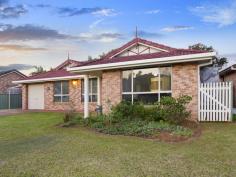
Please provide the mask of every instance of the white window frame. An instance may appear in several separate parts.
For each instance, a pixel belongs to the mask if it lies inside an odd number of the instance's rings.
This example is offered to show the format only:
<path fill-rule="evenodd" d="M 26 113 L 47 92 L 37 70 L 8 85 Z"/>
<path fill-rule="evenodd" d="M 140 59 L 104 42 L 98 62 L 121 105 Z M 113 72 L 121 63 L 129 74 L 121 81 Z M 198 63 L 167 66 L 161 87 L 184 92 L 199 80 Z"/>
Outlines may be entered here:
<path fill-rule="evenodd" d="M 171 80 L 171 90 L 168 90 L 164 91 L 160 90 L 161 89 L 161 83 L 160 81 L 161 75 L 160 71 L 158 74 L 159 82 L 158 81 L 159 86 L 159 90 L 154 92 L 134 92 L 134 83 L 133 85 L 134 81 L 133 82 L 134 78 L 134 71 L 138 70 L 147 69 L 157 69 L 164 68 L 166 67 L 162 67 L 148 68 L 137 69 L 129 70 L 125 70 L 122 72 L 126 71 L 130 71 L 132 72 L 131 77 L 131 92 L 123 92 L 123 86 L 122 89 L 122 95 L 131 95 L 131 101 L 133 105 L 134 101 L 134 95 L 145 94 L 158 94 L 159 99 L 158 99 L 160 102 L 161 94 L 164 93 L 170 93 L 172 96 L 172 67 L 170 66 L 167 67 L 170 68 Z M 123 76 L 123 72 L 122 75 Z M 123 79 L 123 77 L 121 78 Z"/>
<path fill-rule="evenodd" d="M 89 78 L 89 102 L 93 103 L 91 102 L 97 102 L 98 98 L 98 78 L 97 77 L 95 78 Z M 94 93 L 92 92 L 93 84 L 92 80 L 95 79 L 97 80 L 97 89 L 96 93 Z M 84 98 L 84 91 L 82 87 L 81 88 L 81 97 L 82 95 L 81 102 L 85 102 L 83 101 L 82 100 L 85 100 L 83 99 L 82 98 Z M 97 99 L 95 100 L 93 100 L 93 96 L 96 96 Z M 84 84 L 84 80 L 83 79 L 81 80 L 83 83 Z M 82 86 L 84 87 L 84 85 Z"/>
<path fill-rule="evenodd" d="M 68 94 L 64 94 L 62 93 L 63 91 L 63 84 L 61 83 L 66 82 L 68 82 L 68 93 L 69 91 L 69 86 L 70 88 L 69 83 L 69 81 L 57 81 L 54 83 L 54 90 L 53 90 L 55 93 L 55 83 L 58 82 L 59 83 L 60 82 L 60 88 L 61 94 L 54 94 L 54 102 L 59 103 L 65 103 L 69 102 L 70 97 L 69 99 L 69 93 Z M 68 98 L 68 101 L 63 101 L 63 97 L 66 96 L 68 96 L 69 100 Z M 60 97 L 60 101 L 55 101 L 55 97 Z"/>

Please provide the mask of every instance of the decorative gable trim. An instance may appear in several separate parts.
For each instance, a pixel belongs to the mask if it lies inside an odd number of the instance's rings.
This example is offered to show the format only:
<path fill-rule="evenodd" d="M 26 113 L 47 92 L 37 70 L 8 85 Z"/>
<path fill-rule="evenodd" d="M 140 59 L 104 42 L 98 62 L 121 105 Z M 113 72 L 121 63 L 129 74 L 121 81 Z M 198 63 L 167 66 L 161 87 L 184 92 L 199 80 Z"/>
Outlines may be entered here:
<path fill-rule="evenodd" d="M 136 38 L 127 43 L 122 46 L 121 47 L 114 50 L 113 50 L 103 57 L 103 59 L 110 59 L 118 55 L 123 52 L 129 48 L 135 46 L 133 45 L 139 44 L 150 47 L 154 49 L 160 50 L 160 51 L 164 52 L 168 52 L 173 50 L 177 50 L 174 48 L 172 48 L 168 46 L 153 42 L 145 40 L 146 39 Z"/>
<path fill-rule="evenodd" d="M 141 42 L 137 42 L 139 43 L 135 43 L 129 46 L 128 46 L 119 52 L 118 52 L 110 57 L 108 58 L 113 58 L 127 51 L 129 51 L 129 49 L 136 46 L 137 45 L 142 45 L 146 47 L 148 47 L 142 51 L 138 53 L 136 53 L 136 55 L 140 55 L 141 54 L 145 51 L 149 49 L 155 49 L 162 52 L 170 52 L 167 50 L 163 49 L 153 46 L 145 44 Z M 130 51 L 134 53 L 136 52 Z"/>

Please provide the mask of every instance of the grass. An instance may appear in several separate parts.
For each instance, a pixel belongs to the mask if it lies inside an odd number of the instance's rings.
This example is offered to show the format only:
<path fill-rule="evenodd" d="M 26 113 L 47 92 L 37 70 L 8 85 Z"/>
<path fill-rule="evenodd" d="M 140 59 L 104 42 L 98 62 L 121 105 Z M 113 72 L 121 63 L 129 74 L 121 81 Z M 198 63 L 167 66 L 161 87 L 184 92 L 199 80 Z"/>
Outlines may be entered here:
<path fill-rule="evenodd" d="M 187 177 L 196 176 L 200 177 L 217 176 L 236 176 L 236 123 L 206 123 L 201 125 L 203 128 L 203 135 L 199 138 L 191 141 L 174 144 L 152 141 L 134 137 L 116 136 L 111 136 L 97 133 L 81 128 L 61 128 L 54 126 L 62 121 L 62 114 L 58 113 L 27 113 L 19 115 L 0 117 L 0 176 L 8 177 L 38 177 L 51 176 L 56 177 L 60 176 L 91 177 L 107 177 L 118 176 L 122 177 L 127 176 L 131 177 L 158 176 L 164 176 Z"/>

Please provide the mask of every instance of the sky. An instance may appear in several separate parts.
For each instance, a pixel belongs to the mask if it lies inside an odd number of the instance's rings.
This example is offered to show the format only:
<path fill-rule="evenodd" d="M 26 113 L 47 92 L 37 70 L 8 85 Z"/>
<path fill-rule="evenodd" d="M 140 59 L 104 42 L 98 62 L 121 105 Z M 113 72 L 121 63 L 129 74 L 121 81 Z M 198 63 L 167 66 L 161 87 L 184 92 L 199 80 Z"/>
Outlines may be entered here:
<path fill-rule="evenodd" d="M 69 54 L 71 59 L 79 60 L 83 61 L 88 59 L 88 56 L 97 57 L 102 53 L 121 46 L 135 37 L 135 28 L 138 27 L 138 36 L 145 39 L 178 48 L 186 48 L 190 45 L 201 43 L 214 47 L 219 55 L 228 57 L 230 63 L 236 62 L 236 0 L 165 0 L 82 0 L 39 0 L 35 1 L 31 0 L 0 0 L 0 71 L 14 68 L 18 69 L 27 74 L 32 71 L 33 66 L 42 66 L 47 69 L 55 67 L 67 59 Z"/>

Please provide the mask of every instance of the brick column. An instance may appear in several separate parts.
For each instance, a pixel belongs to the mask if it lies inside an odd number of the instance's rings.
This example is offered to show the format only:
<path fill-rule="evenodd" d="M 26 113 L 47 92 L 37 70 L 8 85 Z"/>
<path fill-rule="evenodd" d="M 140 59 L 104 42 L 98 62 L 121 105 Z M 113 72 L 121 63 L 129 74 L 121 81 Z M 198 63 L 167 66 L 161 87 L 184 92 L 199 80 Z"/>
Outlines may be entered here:
<path fill-rule="evenodd" d="M 176 64 L 178 65 L 173 65 L 172 70 L 172 95 L 173 97 L 177 97 L 181 95 L 187 95 L 192 97 L 192 100 L 188 106 L 188 108 L 191 112 L 192 116 L 191 119 L 197 121 L 198 115 L 198 65 L 196 64 Z"/>
<path fill-rule="evenodd" d="M 22 86 L 22 110 L 28 110 L 28 85 L 24 84 Z"/>
<path fill-rule="evenodd" d="M 110 107 L 115 105 L 122 101 L 122 84 L 121 71 L 105 71 L 107 72 L 103 72 L 102 76 L 101 85 L 101 102 L 103 107 L 103 111 L 104 113 L 108 113 L 110 111 Z"/>

